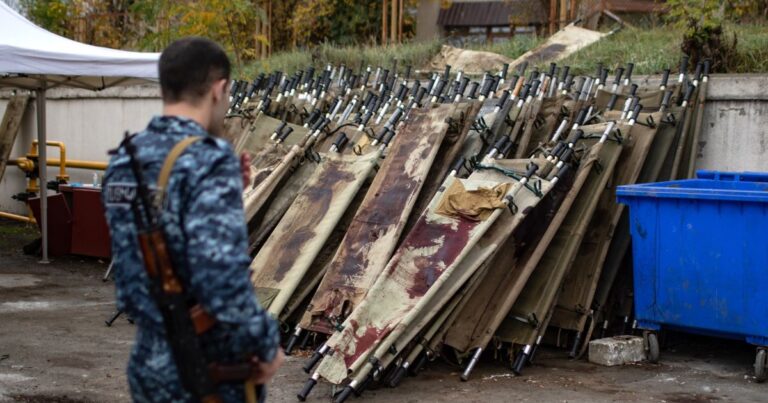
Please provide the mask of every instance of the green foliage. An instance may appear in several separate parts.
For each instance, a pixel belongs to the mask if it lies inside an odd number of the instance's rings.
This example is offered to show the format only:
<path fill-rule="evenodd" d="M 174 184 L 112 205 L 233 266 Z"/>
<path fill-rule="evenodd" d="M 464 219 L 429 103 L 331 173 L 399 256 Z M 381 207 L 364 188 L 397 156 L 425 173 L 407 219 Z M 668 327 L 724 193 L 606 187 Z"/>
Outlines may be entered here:
<path fill-rule="evenodd" d="M 690 55 L 693 63 L 706 59 L 711 59 L 713 71 L 725 71 L 736 56 L 737 35 L 727 35 L 723 29 L 723 25 L 728 22 L 738 22 L 746 17 L 757 15 L 761 7 L 765 7 L 762 0 L 667 0 L 668 13 L 666 17 L 667 21 L 677 28 L 684 30 L 682 38 L 681 48 L 684 53 Z"/>
<path fill-rule="evenodd" d="M 39 25 L 44 27 L 49 30 L 60 35 L 64 35 L 68 32 L 67 22 L 68 6 L 66 0 L 24 0 L 20 3 L 27 11 L 29 17 Z"/>
<path fill-rule="evenodd" d="M 129 45 L 134 25 L 130 20 L 130 16 L 126 13 L 130 2 L 129 0 L 116 0 L 112 1 L 96 0 L 22 0 L 21 4 L 32 21 L 45 28 L 55 33 L 81 41 L 104 46 L 121 48 Z"/>
<path fill-rule="evenodd" d="M 344 46 L 363 43 L 374 44 L 378 42 L 381 35 L 382 2 L 378 0 L 299 0 L 294 8 L 290 23 L 293 35 L 293 44 L 300 47 L 312 44 L 325 43 L 332 43 Z M 403 13 L 404 36 L 408 38 L 413 34 L 415 22 L 409 13 Z M 414 7 L 418 4 L 416 0 L 406 0 L 405 8 Z"/>
<path fill-rule="evenodd" d="M 267 42 L 266 36 L 258 34 L 254 27 L 265 17 L 264 12 L 251 0 L 199 0 L 182 2 L 167 0 L 22 0 L 29 17 L 37 24 L 58 34 L 96 45 L 109 47 L 159 51 L 176 39 L 191 35 L 208 37 L 220 43 L 238 61 L 255 59 L 257 44 Z"/>
<path fill-rule="evenodd" d="M 668 0 L 666 4 L 668 12 L 666 18 L 675 26 L 680 29 L 685 29 L 685 36 L 697 35 L 704 31 L 708 31 L 716 28 L 721 27 L 726 17 L 726 2 L 718 0 Z"/>
<path fill-rule="evenodd" d="M 596 43 L 577 52 L 557 64 L 571 66 L 571 71 L 576 74 L 593 74 L 598 62 L 612 68 L 627 62 L 635 63 L 635 73 L 640 75 L 661 73 L 665 68 L 676 69 L 681 55 L 679 40 L 685 29 L 666 26 L 653 29 L 638 29 L 626 28 Z M 360 68 L 360 63 L 387 66 L 396 58 L 401 70 L 410 63 L 415 69 L 424 67 L 439 52 L 441 44 L 438 40 L 426 43 L 408 43 L 397 46 L 336 46 L 328 44 L 321 45 L 313 52 L 294 51 L 277 53 L 270 58 L 247 65 L 236 74 L 241 78 L 251 78 L 260 72 L 279 70 L 289 73 L 306 68 L 311 62 L 319 69 L 327 63 L 343 63 L 356 69 Z M 725 71 L 733 73 L 751 73 L 768 72 L 768 26 L 756 24 L 738 24 L 727 23 L 726 27 L 741 38 L 736 49 L 736 53 L 727 64 Z M 474 49 L 495 52 L 514 59 L 543 42 L 542 38 L 518 36 L 508 41 L 474 47 Z M 548 65 L 540 65 L 540 69 L 546 69 Z"/>
<path fill-rule="evenodd" d="M 703 30 L 711 30 L 721 26 L 727 22 L 736 22 L 748 18 L 757 16 L 767 5 L 764 0 L 666 0 L 667 13 L 665 19 L 678 28 L 686 30 L 685 35 L 695 35 L 693 27 L 698 27 Z"/>
<path fill-rule="evenodd" d="M 202 36 L 207 37 L 221 44 L 230 54 L 234 54 L 239 65 L 242 60 L 251 60 L 257 56 L 255 50 L 256 44 L 266 42 L 267 38 L 254 32 L 254 26 L 265 17 L 264 12 L 249 0 L 201 0 L 186 2 L 167 0 L 136 0 L 131 9 L 141 20 L 156 22 L 147 26 L 146 31 L 139 40 L 138 45 L 140 49 L 160 51 L 174 40 L 187 36 Z"/>
<path fill-rule="evenodd" d="M 160 51 L 172 41 L 181 37 L 192 35 L 208 37 L 220 43 L 239 64 L 259 58 L 258 49 L 270 46 L 273 50 L 298 48 L 309 49 L 324 43 L 332 43 L 343 46 L 378 43 L 381 33 L 382 4 L 380 0 L 187 0 L 183 1 L 165 0 L 21 0 L 23 7 L 32 21 L 48 30 L 73 39 L 101 46 L 152 51 Z M 404 12 L 404 37 L 412 36 L 415 24 L 411 13 Z M 271 40 L 256 27 L 267 22 L 267 4 L 271 4 Z M 405 0 L 405 10 L 413 9 L 417 4 L 417 0 Z"/>

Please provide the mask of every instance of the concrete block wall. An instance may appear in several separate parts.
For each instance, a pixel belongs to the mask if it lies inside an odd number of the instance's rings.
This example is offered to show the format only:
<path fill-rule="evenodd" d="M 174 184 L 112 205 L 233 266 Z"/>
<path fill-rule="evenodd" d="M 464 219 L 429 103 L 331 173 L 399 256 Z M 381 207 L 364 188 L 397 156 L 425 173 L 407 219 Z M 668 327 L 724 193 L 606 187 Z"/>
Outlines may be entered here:
<path fill-rule="evenodd" d="M 768 74 L 718 74 L 710 78 L 698 154 L 695 168 L 731 171 L 768 171 L 768 159 L 766 153 L 768 149 Z M 658 85 L 661 77 L 639 77 L 639 81 L 647 85 Z"/>
<path fill-rule="evenodd" d="M 138 131 L 145 127 L 149 119 L 154 115 L 161 113 L 161 103 L 158 86 L 136 86 L 110 89 L 96 92 L 74 89 L 54 89 L 48 91 L 46 107 L 47 119 L 47 138 L 51 141 L 63 141 L 67 148 L 67 158 L 81 160 L 108 161 L 107 151 L 118 145 L 125 131 Z M 16 166 L 8 166 L 0 184 L 0 211 L 25 214 L 27 209 L 23 203 L 11 199 L 12 195 L 24 191 L 27 183 L 23 174 Z M 11 158 L 23 157 L 29 151 L 32 141 L 37 139 L 35 102 L 33 98 L 28 105 L 21 128 L 11 154 Z M 94 172 L 80 169 L 67 169 L 72 181 L 90 183 Z M 10 91 L 2 91 L 0 95 L 0 116 L 4 113 Z M 53 180 L 58 172 L 58 167 L 48 167 L 48 180 Z M 48 158 L 58 159 L 58 149 L 48 148 Z"/>
<path fill-rule="evenodd" d="M 696 168 L 737 171 L 768 171 L 768 159 L 766 153 L 768 146 L 768 75 L 716 75 L 711 77 Z M 107 151 L 118 144 L 125 130 L 134 131 L 142 129 L 151 117 L 161 112 L 161 103 L 157 86 L 138 86 L 108 89 L 98 92 L 70 89 L 56 89 L 48 91 L 47 114 L 48 139 L 66 142 L 68 158 L 86 160 L 107 161 Z M 25 214 L 24 204 L 11 199 L 11 195 L 24 191 L 26 179 L 18 168 L 9 165 L 0 184 L 0 211 Z M 20 132 L 12 152 L 12 158 L 24 156 L 28 151 L 32 140 L 36 138 L 35 101 L 28 106 Z M 93 171 L 71 169 L 72 181 L 91 182 Z M 0 114 L 4 113 L 10 91 L 2 91 L 0 95 Z M 636 81 L 658 86 L 659 77 L 636 77 Z M 49 167 L 49 178 L 55 178 L 57 167 Z M 57 158 L 56 151 L 50 148 L 49 158 Z"/>

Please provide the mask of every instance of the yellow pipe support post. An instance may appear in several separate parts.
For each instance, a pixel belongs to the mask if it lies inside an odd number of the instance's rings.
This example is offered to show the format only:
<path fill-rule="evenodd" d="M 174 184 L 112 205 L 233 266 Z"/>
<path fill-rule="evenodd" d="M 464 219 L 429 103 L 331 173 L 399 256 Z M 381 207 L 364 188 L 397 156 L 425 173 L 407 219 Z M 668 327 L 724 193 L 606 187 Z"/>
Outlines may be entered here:
<path fill-rule="evenodd" d="M 68 181 L 69 177 L 66 172 L 66 147 L 64 143 L 59 141 L 47 141 L 45 145 L 59 148 L 60 153 L 59 168 L 59 174 L 57 177 L 58 180 Z M 38 150 L 38 144 L 37 140 L 33 141 L 30 153 L 27 157 L 39 157 Z M 51 160 L 46 159 L 46 163 Z"/>

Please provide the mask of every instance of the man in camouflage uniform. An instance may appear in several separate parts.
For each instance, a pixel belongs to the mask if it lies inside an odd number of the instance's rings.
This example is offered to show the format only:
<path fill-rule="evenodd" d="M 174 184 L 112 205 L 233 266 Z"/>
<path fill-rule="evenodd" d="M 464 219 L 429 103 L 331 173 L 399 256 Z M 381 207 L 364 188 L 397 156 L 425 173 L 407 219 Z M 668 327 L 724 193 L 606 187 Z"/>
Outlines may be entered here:
<path fill-rule="evenodd" d="M 159 63 L 160 82 L 163 100 L 163 115 L 153 118 L 146 129 L 131 140 L 137 150 L 137 157 L 143 169 L 145 184 L 156 184 L 161 167 L 171 148 L 181 140 L 190 136 L 203 136 L 202 140 L 190 145 L 175 163 L 167 188 L 160 220 L 174 268 L 182 281 L 184 290 L 216 320 L 214 327 L 200 336 L 207 362 L 240 363 L 254 356 L 261 361 L 251 380 L 256 384 L 266 384 L 283 361 L 277 324 L 259 305 L 249 279 L 246 229 L 241 194 L 247 170 L 234 154 L 230 143 L 215 136 L 221 132 L 227 107 L 230 65 L 226 55 L 218 45 L 202 38 L 186 38 L 171 44 L 161 55 Z M 134 402 L 192 401 L 193 397 L 182 385 L 166 336 L 161 314 L 149 290 L 150 280 L 146 272 L 137 240 L 137 230 L 131 204 L 136 196 L 136 183 L 125 149 L 121 147 L 111 159 L 104 181 L 104 201 L 111 234 L 118 308 L 135 319 L 137 333 L 127 370 L 129 383 Z M 219 394 L 225 402 L 244 402 L 243 382 L 219 384 Z"/>

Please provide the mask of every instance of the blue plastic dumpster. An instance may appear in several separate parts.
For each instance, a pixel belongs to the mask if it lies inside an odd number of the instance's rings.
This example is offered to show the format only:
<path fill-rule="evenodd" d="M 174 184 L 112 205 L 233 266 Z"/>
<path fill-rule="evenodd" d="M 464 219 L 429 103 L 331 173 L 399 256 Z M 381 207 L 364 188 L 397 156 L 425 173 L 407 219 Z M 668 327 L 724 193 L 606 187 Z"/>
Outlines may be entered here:
<path fill-rule="evenodd" d="M 638 326 L 646 331 L 651 361 L 658 360 L 658 342 L 655 332 L 661 327 L 713 336 L 742 339 L 758 347 L 755 364 L 755 374 L 759 381 L 766 378 L 766 347 L 768 343 L 768 200 L 768 175 L 751 173 L 747 175 L 702 171 L 698 179 L 620 186 L 617 191 L 618 202 L 629 205 L 631 231 L 633 246 L 635 313 Z M 747 181 L 751 177 L 758 181 Z"/>

